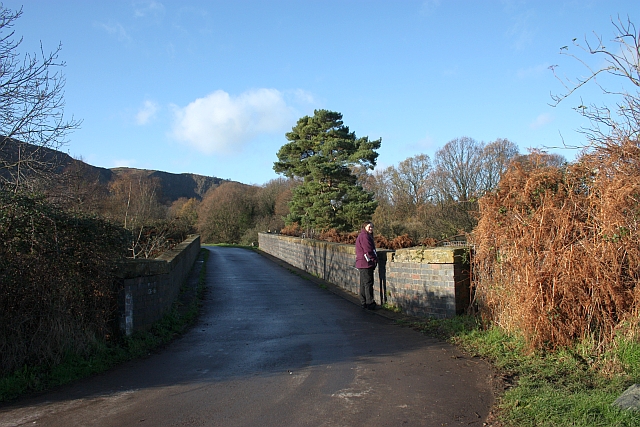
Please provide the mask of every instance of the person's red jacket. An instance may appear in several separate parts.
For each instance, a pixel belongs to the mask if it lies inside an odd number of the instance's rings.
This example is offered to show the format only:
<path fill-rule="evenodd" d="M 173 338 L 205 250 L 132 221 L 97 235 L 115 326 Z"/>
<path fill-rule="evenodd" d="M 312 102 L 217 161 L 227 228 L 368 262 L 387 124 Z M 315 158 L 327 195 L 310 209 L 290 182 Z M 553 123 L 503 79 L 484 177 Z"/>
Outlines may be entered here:
<path fill-rule="evenodd" d="M 360 268 L 364 269 L 369 268 L 376 267 L 377 263 L 377 254 L 375 249 L 375 245 L 372 234 L 368 233 L 366 230 L 362 229 L 357 238 L 356 243 L 356 268 Z"/>

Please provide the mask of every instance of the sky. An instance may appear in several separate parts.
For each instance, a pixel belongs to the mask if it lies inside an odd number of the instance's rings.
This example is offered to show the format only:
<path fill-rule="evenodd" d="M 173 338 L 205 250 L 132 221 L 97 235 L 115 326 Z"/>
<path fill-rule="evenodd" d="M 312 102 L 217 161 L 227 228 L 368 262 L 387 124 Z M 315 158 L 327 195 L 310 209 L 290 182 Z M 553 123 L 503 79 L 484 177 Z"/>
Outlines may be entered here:
<path fill-rule="evenodd" d="M 316 108 L 342 112 L 344 124 L 359 137 L 382 140 L 376 168 L 382 169 L 423 152 L 433 159 L 437 150 L 454 138 L 469 137 L 487 143 L 503 137 L 516 143 L 523 154 L 535 147 L 573 159 L 577 151 L 563 147 L 584 145 L 585 136 L 577 130 L 590 124 L 572 109 L 582 104 L 612 105 L 616 99 L 607 98 L 594 85 L 584 87 L 554 108 L 551 95 L 563 93 L 563 84 L 548 67 L 555 66 L 557 76 L 574 80 L 587 75 L 587 69 L 569 54 L 580 53 L 571 41 L 583 42 L 599 35 L 606 41 L 614 38 L 613 20 L 629 18 L 640 25 L 640 5 L 637 0 L 341 0 L 165 0 L 24 0 L 3 0 L 3 7 L 24 12 L 14 26 L 15 34 L 23 39 L 19 52 L 53 51 L 61 44 L 60 59 L 65 62 L 65 116 L 83 121 L 79 129 L 70 134 L 62 150 L 95 166 L 110 168 L 122 166 L 176 173 L 192 173 L 260 185 L 279 176 L 272 170 L 279 148 L 287 142 L 285 136 L 302 116 L 312 116 Z"/>

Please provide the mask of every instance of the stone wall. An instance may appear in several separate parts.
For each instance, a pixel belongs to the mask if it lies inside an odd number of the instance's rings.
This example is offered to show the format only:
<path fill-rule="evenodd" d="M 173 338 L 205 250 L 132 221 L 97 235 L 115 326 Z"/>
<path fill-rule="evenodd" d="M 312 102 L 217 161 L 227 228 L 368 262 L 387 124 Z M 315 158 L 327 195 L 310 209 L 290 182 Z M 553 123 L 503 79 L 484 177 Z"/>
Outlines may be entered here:
<path fill-rule="evenodd" d="M 395 251 L 379 250 L 379 266 L 376 271 L 374 287 L 376 303 L 389 303 L 398 307 L 408 315 L 442 318 L 452 317 L 465 312 L 470 300 L 468 248 L 446 248 L 414 248 Z M 259 248 L 265 252 L 355 294 L 359 291 L 359 275 L 355 265 L 355 246 L 265 233 L 259 233 Z"/>
<path fill-rule="evenodd" d="M 405 313 L 413 315 L 445 318 L 465 313 L 470 301 L 470 279 L 469 250 L 463 247 L 439 247 L 437 248 L 418 248 L 398 249 L 393 255 L 391 262 L 387 262 L 387 289 L 390 302 L 402 308 Z"/>
<path fill-rule="evenodd" d="M 196 235 L 190 237 L 173 249 L 164 253 L 155 259 L 144 259 L 126 260 L 118 266 L 117 276 L 120 289 L 118 300 L 120 327 L 122 331 L 129 335 L 134 331 L 148 328 L 168 311 L 177 297 L 200 251 L 200 236 Z"/>

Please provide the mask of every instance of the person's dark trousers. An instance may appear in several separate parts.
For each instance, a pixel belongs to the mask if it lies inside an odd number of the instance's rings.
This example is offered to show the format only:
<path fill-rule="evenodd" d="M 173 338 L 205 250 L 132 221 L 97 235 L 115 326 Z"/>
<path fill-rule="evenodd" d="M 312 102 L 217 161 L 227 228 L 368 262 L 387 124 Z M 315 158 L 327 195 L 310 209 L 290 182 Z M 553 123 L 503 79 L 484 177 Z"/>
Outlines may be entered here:
<path fill-rule="evenodd" d="M 370 267 L 372 268 L 359 269 L 360 275 L 360 289 L 359 296 L 361 305 L 367 306 L 375 302 L 374 297 L 373 287 L 374 283 L 374 273 L 375 267 Z"/>

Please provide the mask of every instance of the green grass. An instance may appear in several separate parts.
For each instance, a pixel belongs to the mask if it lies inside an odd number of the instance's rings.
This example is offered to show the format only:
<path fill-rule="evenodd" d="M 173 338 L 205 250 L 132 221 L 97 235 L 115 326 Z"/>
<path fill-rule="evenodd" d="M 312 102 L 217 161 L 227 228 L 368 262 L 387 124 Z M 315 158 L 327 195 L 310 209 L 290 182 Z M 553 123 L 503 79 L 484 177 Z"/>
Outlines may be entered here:
<path fill-rule="evenodd" d="M 500 371 L 508 387 L 497 403 L 497 417 L 507 426 L 529 427 L 600 426 L 640 426 L 640 412 L 618 409 L 610 404 L 631 384 L 640 382 L 640 343 L 621 338 L 609 352 L 598 357 L 589 355 L 589 344 L 585 343 L 553 352 L 530 352 L 521 337 L 508 335 L 497 328 L 483 330 L 471 316 L 459 316 L 454 319 L 425 321 L 410 324 L 415 328 L 427 334 L 450 340 L 467 352 L 487 359 Z"/>
<path fill-rule="evenodd" d="M 384 309 L 395 313 L 401 313 L 402 311 L 402 310 L 399 306 L 388 303 L 384 303 L 382 306 Z"/>
<path fill-rule="evenodd" d="M 123 362 L 145 356 L 169 342 L 182 333 L 194 322 L 198 314 L 204 288 L 206 271 L 206 261 L 210 252 L 202 249 L 203 265 L 200 271 L 199 282 L 196 290 L 195 297 L 186 302 L 179 298 L 170 311 L 151 328 L 147 331 L 139 331 L 114 343 L 97 342 L 89 355 L 68 354 L 61 363 L 51 366 L 45 366 L 25 367 L 7 376 L 0 378 L 0 402 L 11 400 L 27 394 L 46 390 L 69 383 L 75 380 L 103 372 Z M 185 293 L 184 286 L 181 295 Z"/>

